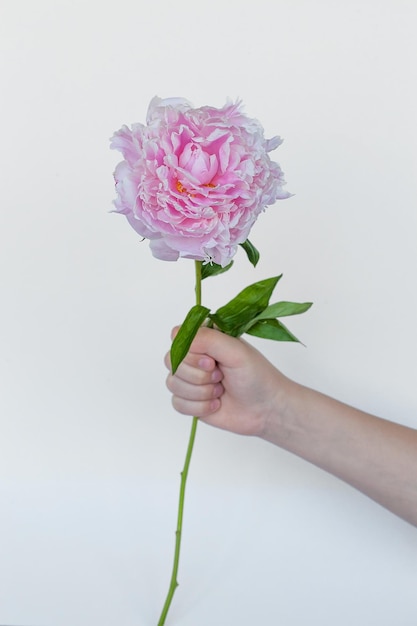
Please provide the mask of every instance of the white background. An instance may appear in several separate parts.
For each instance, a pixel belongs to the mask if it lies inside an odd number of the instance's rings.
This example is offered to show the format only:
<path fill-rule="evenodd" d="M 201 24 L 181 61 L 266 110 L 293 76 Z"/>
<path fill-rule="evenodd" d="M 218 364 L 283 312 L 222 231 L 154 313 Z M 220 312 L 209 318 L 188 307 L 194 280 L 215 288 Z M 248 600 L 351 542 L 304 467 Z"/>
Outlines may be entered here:
<path fill-rule="evenodd" d="M 1 289 L 0 336 L 0 624 L 32 626 L 155 626 L 171 575 L 178 484 L 191 420 L 172 410 L 163 365 L 171 327 L 182 320 L 193 301 L 193 262 L 165 263 L 154 259 L 123 217 L 110 213 L 114 196 L 112 173 L 121 156 L 109 150 L 109 137 L 124 123 L 144 122 L 148 103 L 154 95 L 186 97 L 196 105 L 222 106 L 227 97 L 244 99 L 246 113 L 262 121 L 267 138 L 279 133 L 286 141 L 273 155 L 285 172 L 292 198 L 267 209 L 250 235 L 262 254 L 256 270 L 239 253 L 233 272 L 206 282 L 203 301 L 214 309 L 247 284 L 283 272 L 277 299 L 313 300 L 312 310 L 288 323 L 307 347 L 252 340 L 288 376 L 377 415 L 417 427 L 416 358 L 417 336 L 416 260 L 416 111 L 417 5 L 414 0 L 282 1 L 90 0 L 0 0 L 0 167 L 1 177 L 0 252 Z M 416 624 L 417 538 L 415 529 L 332 477 L 264 442 L 238 437 L 200 425 L 190 475 L 178 588 L 167 624 L 189 626 L 276 624 L 280 626 L 411 626 Z"/>

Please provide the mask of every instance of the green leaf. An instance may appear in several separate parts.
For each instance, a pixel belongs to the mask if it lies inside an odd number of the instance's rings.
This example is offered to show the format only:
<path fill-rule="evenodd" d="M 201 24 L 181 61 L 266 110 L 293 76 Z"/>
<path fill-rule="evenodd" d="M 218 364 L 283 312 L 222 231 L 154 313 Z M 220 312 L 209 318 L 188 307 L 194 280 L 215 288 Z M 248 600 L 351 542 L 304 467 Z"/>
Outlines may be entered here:
<path fill-rule="evenodd" d="M 234 336 L 238 336 L 244 332 L 248 324 L 268 306 L 270 297 L 277 283 L 280 279 L 282 275 L 260 281 L 249 286 L 242 291 L 228 303 L 209 316 L 212 321 L 217 325 L 219 329 L 228 334 Z"/>
<path fill-rule="evenodd" d="M 201 271 L 201 278 L 204 279 L 210 276 L 213 276 L 221 274 L 229 270 L 233 264 L 232 260 L 227 266 L 223 267 L 219 264 L 213 263 L 202 264 Z"/>
<path fill-rule="evenodd" d="M 247 239 L 244 243 L 240 244 L 239 244 L 245 251 L 249 260 L 255 268 L 258 262 L 260 257 L 260 253 L 259 252 L 251 242 Z"/>
<path fill-rule="evenodd" d="M 256 322 L 255 324 L 246 330 L 246 333 L 254 336 L 277 341 L 283 341 L 300 342 L 280 321 L 273 319 L 269 319 Z"/>
<path fill-rule="evenodd" d="M 191 344 L 198 330 L 211 310 L 201 305 L 194 305 L 188 313 L 185 319 L 172 343 L 170 353 L 172 371 L 174 374 L 178 367 L 187 354 Z"/>
<path fill-rule="evenodd" d="M 292 315 L 301 314 L 307 311 L 312 305 L 310 302 L 306 303 L 298 303 L 282 301 L 274 304 L 270 305 L 265 309 L 257 316 L 257 320 L 270 319 L 278 317 L 290 316 Z"/>

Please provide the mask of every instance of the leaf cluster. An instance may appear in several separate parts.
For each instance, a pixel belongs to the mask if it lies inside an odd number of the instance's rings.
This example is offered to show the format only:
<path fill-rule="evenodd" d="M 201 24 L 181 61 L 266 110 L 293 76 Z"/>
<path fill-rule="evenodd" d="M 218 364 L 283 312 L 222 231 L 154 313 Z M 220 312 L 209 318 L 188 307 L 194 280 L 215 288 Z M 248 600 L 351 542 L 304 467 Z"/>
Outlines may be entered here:
<path fill-rule="evenodd" d="M 245 288 L 226 304 L 213 313 L 206 307 L 199 304 L 192 306 L 171 346 L 171 363 L 173 374 L 186 355 L 199 328 L 204 324 L 214 327 L 231 336 L 238 337 L 245 333 L 262 338 L 278 341 L 300 342 L 278 318 L 304 313 L 313 305 L 309 302 L 301 303 L 283 301 L 270 304 L 270 299 L 277 284 L 282 277 L 282 274 L 271 278 L 259 281 Z M 202 266 L 202 278 L 218 275 L 230 269 L 232 262 L 224 268 L 219 265 L 214 264 Z M 259 259 L 259 253 L 250 242 L 246 241 L 242 246 L 246 253 L 251 263 L 255 266 Z"/>

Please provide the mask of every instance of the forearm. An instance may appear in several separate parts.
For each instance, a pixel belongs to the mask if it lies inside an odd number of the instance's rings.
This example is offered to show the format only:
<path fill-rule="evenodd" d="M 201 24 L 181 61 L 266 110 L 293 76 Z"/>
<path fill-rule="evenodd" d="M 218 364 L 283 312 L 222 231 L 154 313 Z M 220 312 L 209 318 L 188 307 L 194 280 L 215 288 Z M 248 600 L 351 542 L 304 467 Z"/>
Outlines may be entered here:
<path fill-rule="evenodd" d="M 278 402 L 279 410 L 271 412 L 263 434 L 263 438 L 303 458 L 348 483 L 396 514 L 417 526 L 417 431 L 376 417 L 355 409 L 317 392 L 288 381 Z"/>

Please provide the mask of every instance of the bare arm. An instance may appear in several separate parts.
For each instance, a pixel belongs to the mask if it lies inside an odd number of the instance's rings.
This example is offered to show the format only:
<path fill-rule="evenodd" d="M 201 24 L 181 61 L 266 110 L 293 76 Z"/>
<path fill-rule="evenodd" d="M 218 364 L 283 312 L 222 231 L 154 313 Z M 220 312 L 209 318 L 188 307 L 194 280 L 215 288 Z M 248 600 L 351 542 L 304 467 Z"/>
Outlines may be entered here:
<path fill-rule="evenodd" d="M 229 337 L 215 330 L 203 328 L 199 332 L 187 357 L 174 376 L 168 375 L 167 385 L 173 394 L 173 405 L 179 412 L 198 416 L 209 424 L 241 434 L 258 436 L 295 454 L 345 481 L 402 518 L 417 526 L 417 430 L 370 415 L 292 381 L 284 376 L 254 348 L 242 340 Z"/>
<path fill-rule="evenodd" d="M 286 409 L 282 414 L 276 413 L 266 428 L 264 438 L 292 452 L 345 481 L 399 516 L 417 526 L 417 431 L 360 411 L 310 389 L 291 383 L 295 387 L 291 390 Z"/>

